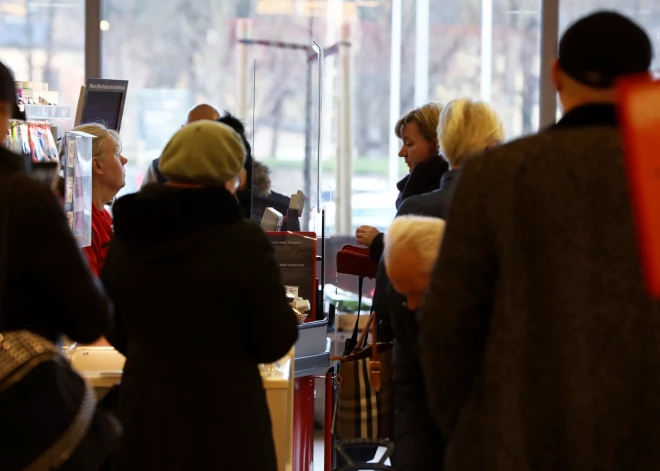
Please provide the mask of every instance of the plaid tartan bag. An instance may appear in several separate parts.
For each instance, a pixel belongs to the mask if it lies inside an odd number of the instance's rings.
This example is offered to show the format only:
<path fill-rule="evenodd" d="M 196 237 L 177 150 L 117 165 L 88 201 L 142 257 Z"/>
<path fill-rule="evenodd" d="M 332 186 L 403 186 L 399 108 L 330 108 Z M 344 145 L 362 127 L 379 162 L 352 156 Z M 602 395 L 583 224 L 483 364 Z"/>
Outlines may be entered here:
<path fill-rule="evenodd" d="M 359 340 L 351 353 L 339 358 L 338 391 L 334 428 L 335 436 L 340 439 L 389 439 L 393 404 L 392 360 L 393 342 L 377 344 L 376 323 L 376 313 L 373 312 Z M 363 346 L 370 329 L 372 333 L 372 345 Z"/>

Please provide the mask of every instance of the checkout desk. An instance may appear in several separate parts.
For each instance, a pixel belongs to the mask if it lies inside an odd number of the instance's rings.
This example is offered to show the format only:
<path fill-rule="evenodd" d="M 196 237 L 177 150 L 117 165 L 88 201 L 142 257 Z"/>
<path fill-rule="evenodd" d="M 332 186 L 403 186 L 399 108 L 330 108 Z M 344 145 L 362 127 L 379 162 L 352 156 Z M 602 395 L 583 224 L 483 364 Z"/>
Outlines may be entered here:
<path fill-rule="evenodd" d="M 314 401 L 315 395 L 314 380 L 316 376 L 325 374 L 329 367 L 331 342 L 327 335 L 327 320 L 306 323 L 299 326 L 299 339 L 295 346 L 284 358 L 272 364 L 260 366 L 273 426 L 273 434 L 278 462 L 278 471 L 308 471 L 313 467 L 314 431 Z M 100 389 L 109 388 L 121 381 L 125 358 L 112 347 L 73 346 L 67 352 L 74 368 L 96 388 Z"/>

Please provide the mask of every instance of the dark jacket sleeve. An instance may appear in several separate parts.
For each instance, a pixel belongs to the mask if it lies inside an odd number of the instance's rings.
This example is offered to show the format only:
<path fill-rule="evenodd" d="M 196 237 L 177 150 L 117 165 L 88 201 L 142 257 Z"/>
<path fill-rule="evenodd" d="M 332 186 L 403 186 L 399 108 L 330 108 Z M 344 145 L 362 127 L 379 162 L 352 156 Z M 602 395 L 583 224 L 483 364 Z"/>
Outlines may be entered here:
<path fill-rule="evenodd" d="M 384 251 L 384 233 L 379 233 L 373 240 L 371 245 L 369 248 L 369 255 L 372 260 L 376 261 L 380 261 L 381 258 Z"/>
<path fill-rule="evenodd" d="M 421 331 L 421 355 L 425 373 L 431 411 L 439 425 L 449 434 L 452 430 L 461 408 L 472 391 L 477 373 L 482 363 L 488 328 L 492 311 L 492 302 L 497 271 L 497 263 L 493 251 L 494 242 L 492 238 L 486 205 L 488 180 L 484 166 L 488 164 L 480 156 L 466 164 L 463 175 L 454 196 L 438 261 L 433 271 L 428 295 L 423 303 L 420 315 Z"/>
<path fill-rule="evenodd" d="M 48 299 L 59 329 L 73 341 L 84 343 L 91 343 L 103 335 L 108 327 L 111 315 L 111 306 L 99 283 L 90 273 L 69 227 L 63 211 L 54 195 L 44 185 L 25 177 L 15 177 L 13 192 L 11 230 L 20 235 L 19 239 L 23 245 L 24 261 L 35 278 L 39 295 Z"/>
<path fill-rule="evenodd" d="M 249 229 L 246 235 L 245 242 L 249 248 L 249 261 L 243 266 L 244 274 L 248 288 L 248 296 L 245 316 L 249 321 L 247 332 L 248 346 L 255 360 L 259 363 L 270 363 L 278 360 L 286 354 L 295 343 L 298 337 L 297 319 L 287 300 L 279 269 L 274 256 L 274 250 L 268 238 L 260 228 L 253 224 L 248 224 Z"/>
<path fill-rule="evenodd" d="M 116 294 L 118 283 L 121 276 L 121 270 L 119 264 L 119 246 L 120 242 L 114 236 L 109 247 L 101 274 L 101 279 L 109 294 L 114 297 Z M 123 314 L 122 310 L 119 306 L 115 306 L 113 321 L 105 335 L 107 341 L 118 351 L 126 356 L 127 354 L 127 343 L 123 321 Z"/>
<path fill-rule="evenodd" d="M 373 310 L 376 314 L 378 325 L 378 342 L 389 342 L 393 340 L 395 334 L 392 332 L 390 308 L 388 294 L 390 282 L 386 272 L 384 258 L 381 259 L 376 277 L 376 284 L 372 304 Z"/>

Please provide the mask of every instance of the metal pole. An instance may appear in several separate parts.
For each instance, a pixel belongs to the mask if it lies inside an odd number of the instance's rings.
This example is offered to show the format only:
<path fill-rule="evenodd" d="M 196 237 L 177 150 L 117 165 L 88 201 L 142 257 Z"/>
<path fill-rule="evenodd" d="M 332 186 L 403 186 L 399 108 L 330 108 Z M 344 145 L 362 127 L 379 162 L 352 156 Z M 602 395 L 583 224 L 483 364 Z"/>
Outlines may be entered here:
<path fill-rule="evenodd" d="M 242 120 L 246 120 L 248 112 L 247 98 L 248 92 L 248 83 L 247 79 L 248 75 L 248 45 L 241 42 L 239 40 L 251 39 L 251 20 L 243 18 L 237 20 L 237 37 L 238 41 L 237 46 L 237 106 L 236 114 Z M 254 133 L 254 129 L 251 131 Z"/>
<path fill-rule="evenodd" d="M 556 58 L 559 33 L 559 5 L 558 0 L 542 0 L 541 25 L 541 49 L 540 56 L 541 64 L 540 87 L 540 108 L 539 125 L 541 129 L 555 123 L 557 114 L 557 96 L 555 87 L 552 81 L 551 72 L 551 65 L 554 58 Z"/>
<path fill-rule="evenodd" d="M 336 185 L 337 191 L 336 195 L 337 205 L 335 227 L 335 234 L 350 234 L 352 227 L 351 221 L 352 171 L 352 128 L 351 113 L 352 109 L 351 90 L 351 48 L 347 45 L 350 41 L 350 25 L 346 22 L 342 27 L 341 43 L 339 47 L 339 62 L 340 66 L 339 87 L 339 109 L 338 134 L 339 138 L 336 179 Z"/>
<path fill-rule="evenodd" d="M 492 51 L 493 29 L 493 0 L 482 0 L 481 43 L 481 99 L 490 102 L 492 98 L 492 73 L 493 55 Z"/>
<path fill-rule="evenodd" d="M 416 42 L 415 65 L 415 93 L 414 106 L 418 107 L 427 103 L 429 98 L 429 50 L 430 28 L 430 0 L 417 0 L 416 4 L 417 8 L 416 15 Z"/>
<path fill-rule="evenodd" d="M 102 52 L 102 42 L 100 26 L 101 20 L 101 0 L 85 0 L 85 73 L 86 79 L 93 78 L 102 78 L 101 60 Z"/>
<path fill-rule="evenodd" d="M 394 128 L 400 116 L 401 74 L 401 62 L 402 28 L 401 22 L 402 10 L 402 0 L 392 0 L 391 70 L 390 71 L 390 110 L 389 143 L 389 168 L 388 166 L 389 188 L 392 192 L 395 190 L 399 175 L 398 169 L 399 165 L 398 151 L 399 143 L 398 139 L 394 134 Z"/>

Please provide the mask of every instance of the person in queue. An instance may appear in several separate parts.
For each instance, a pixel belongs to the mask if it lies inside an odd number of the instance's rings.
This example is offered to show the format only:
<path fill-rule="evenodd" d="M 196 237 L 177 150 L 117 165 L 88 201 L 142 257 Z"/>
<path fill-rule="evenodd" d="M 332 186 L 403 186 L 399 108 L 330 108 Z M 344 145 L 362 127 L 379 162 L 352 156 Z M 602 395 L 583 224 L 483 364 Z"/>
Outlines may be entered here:
<path fill-rule="evenodd" d="M 398 155 L 403 158 L 409 170 L 409 174 L 397 183 L 399 194 L 395 203 L 397 210 L 404 201 L 411 196 L 429 192 L 438 188 L 441 177 L 448 169 L 447 163 L 440 155 L 436 132 L 442 105 L 438 103 L 431 102 L 406 114 L 396 123 L 394 132 L 398 138 L 402 140 L 402 146 Z M 380 261 L 383 251 L 383 238 L 384 234 L 374 227 L 362 225 L 356 231 L 356 237 L 358 244 L 368 247 L 370 256 L 374 261 Z"/>
<path fill-rule="evenodd" d="M 392 285 L 391 296 L 399 305 L 392 309 L 393 314 L 397 313 L 397 308 L 410 319 L 401 319 L 395 331 L 395 348 L 393 360 L 394 376 L 394 434 L 391 438 L 394 444 L 392 464 L 399 471 L 425 470 L 443 470 L 445 439 L 429 414 L 421 366 L 417 356 L 418 352 L 416 338 L 418 331 L 415 320 L 414 304 L 427 289 L 431 271 L 436 259 L 446 222 L 438 218 L 419 216 L 402 216 L 396 218 L 388 228 L 385 237 L 384 263 Z M 410 304 L 410 308 L 404 306 L 407 299 Z"/>
<path fill-rule="evenodd" d="M 444 457 L 444 438 L 440 429 L 433 419 L 429 410 L 424 377 L 419 355 L 419 329 L 416 314 L 427 288 L 431 265 L 435 260 L 440 237 L 425 239 L 424 225 L 414 226 L 417 221 L 427 221 L 409 215 L 447 219 L 452 196 L 459 178 L 462 165 L 470 157 L 502 143 L 504 137 L 503 124 L 494 108 L 485 102 L 464 98 L 450 101 L 443 109 L 437 130 L 441 151 L 451 169 L 442 176 L 439 190 L 421 195 L 413 196 L 404 201 L 385 237 L 385 256 L 377 277 L 377 286 L 374 298 L 374 309 L 377 313 L 388 312 L 395 341 L 393 362 L 394 398 L 394 435 L 392 439 L 395 445 L 393 464 L 400 471 L 424 469 L 429 470 L 441 470 Z M 394 259 L 393 254 L 406 254 L 419 244 L 418 255 L 409 257 L 407 264 L 398 262 L 404 258 Z M 396 240 L 405 247 L 398 248 L 387 257 L 390 240 Z M 432 220 L 425 225 L 433 228 L 436 223 Z"/>
<path fill-rule="evenodd" d="M 447 471 L 551 470 L 582 471 L 656 470 L 660 459 L 660 400 L 655 392 L 660 390 L 660 304 L 646 294 L 616 110 L 616 82 L 629 74 L 648 74 L 653 55 L 649 37 L 635 22 L 617 13 L 602 11 L 586 16 L 569 27 L 562 37 L 551 73 L 564 113 L 558 124 L 535 135 L 495 148 L 466 162 L 454 195 L 441 250 L 420 315 L 421 351 L 431 411 L 451 443 L 446 464 Z"/>
<path fill-rule="evenodd" d="M 252 211 L 252 220 L 258 222 L 262 220 L 265 211 L 269 206 L 282 214 L 286 214 L 290 204 L 290 197 L 272 190 L 271 170 L 267 165 L 257 160 L 253 160 L 252 166 L 253 184 Z"/>
<path fill-rule="evenodd" d="M 448 169 L 447 161 L 440 156 L 440 149 L 437 137 L 437 129 L 442 108 L 440 104 L 432 102 L 420 108 L 412 110 L 398 121 L 395 127 L 395 134 L 403 141 L 399 154 L 405 161 L 410 171 L 397 185 L 400 192 L 396 202 L 397 209 L 409 197 L 438 189 L 442 176 Z M 355 233 L 358 244 L 369 247 L 369 254 L 372 259 L 381 262 L 384 235 L 375 228 L 368 226 L 360 226 Z M 384 308 L 377 310 L 374 304 L 374 310 L 377 314 L 378 330 L 379 339 L 390 342 L 393 338 L 388 310 Z M 387 278 L 382 263 L 376 281 L 376 291 L 379 290 L 379 279 Z M 386 289 L 385 283 L 380 289 Z"/>
<path fill-rule="evenodd" d="M 59 346 L 63 335 L 78 342 L 91 342 L 105 333 L 112 315 L 111 305 L 100 285 L 89 272 L 70 229 L 62 208 L 49 186 L 32 178 L 26 171 L 26 159 L 11 152 L 0 143 L 0 272 L 0 339 L 3 332 L 27 330 Z M 81 398 L 77 396 L 84 388 L 70 390 L 72 408 L 54 402 L 50 388 L 35 388 L 29 379 L 9 385 L 5 382 L 0 390 L 0 410 L 4 426 L 0 432 L 2 470 L 23 469 L 43 455 L 66 431 L 67 424 L 73 423 L 76 416 L 67 416 Z M 82 440 L 61 471 L 84 471 L 97 468 L 109 455 L 120 429 L 119 423 L 97 410 Z M 10 119 L 18 117 L 13 76 L 7 67 L 0 63 L 0 129 L 8 130 Z M 53 404 L 52 410 L 24 407 L 25 401 L 35 404 Z M 70 388 L 70 384 L 58 385 L 53 377 L 53 387 Z M 11 350 L 10 342 L 5 342 L 4 349 Z"/>
<path fill-rule="evenodd" d="M 102 124 L 92 123 L 79 125 L 71 130 L 87 133 L 95 137 L 92 140 L 92 232 L 91 245 L 83 248 L 90 269 L 94 275 L 98 276 L 102 268 L 113 231 L 112 226 L 113 222 L 112 217 L 105 207 L 113 201 L 117 194 L 125 185 L 125 166 L 128 160 L 121 155 L 121 142 L 117 131 L 108 129 Z M 61 162 L 65 151 L 64 146 L 64 140 L 60 145 L 60 160 Z"/>
<path fill-rule="evenodd" d="M 124 439 L 116 462 L 119 470 L 249 469 L 271 471 L 277 469 L 268 407 L 258 364 L 275 362 L 289 351 L 298 337 L 297 318 L 289 306 L 271 244 L 259 226 L 245 219 L 234 195 L 246 154 L 241 137 L 227 125 L 205 119 L 180 129 L 165 147 L 158 166 L 169 182 L 145 186 L 140 192 L 120 198 L 114 205 L 115 233 L 102 274 L 103 281 L 116 306 L 116 324 L 107 339 L 127 357 L 119 399 L 119 415 L 125 425 Z M 248 443 L 259 453 L 240 453 Z M 165 293 L 156 298 L 143 293 Z"/>
<path fill-rule="evenodd" d="M 396 215 L 414 214 L 438 217 L 443 219 L 447 218 L 452 197 L 460 177 L 462 164 L 470 157 L 502 143 L 505 137 L 503 123 L 496 110 L 488 103 L 467 98 L 461 98 L 449 102 L 445 107 L 440 117 L 437 133 L 442 155 L 448 161 L 449 169 L 441 178 L 439 189 L 425 194 L 412 196 L 402 203 Z"/>
<path fill-rule="evenodd" d="M 239 175 L 239 184 L 236 192 L 236 196 L 243 211 L 246 218 L 251 218 L 252 212 L 252 197 L 253 175 L 253 162 L 252 149 L 247 136 L 247 131 L 243 122 L 226 110 L 217 120 L 219 122 L 228 126 L 238 133 L 241 138 L 246 152 L 246 156 L 244 166 Z"/>
<path fill-rule="evenodd" d="M 184 125 L 182 127 L 197 121 L 206 120 L 216 120 L 220 117 L 220 113 L 214 106 L 204 103 L 193 106 L 189 111 L 188 111 Z M 152 162 L 149 167 L 142 183 L 142 187 L 155 182 L 165 183 L 166 179 L 160 172 L 158 166 L 159 158 L 155 158 Z"/>

